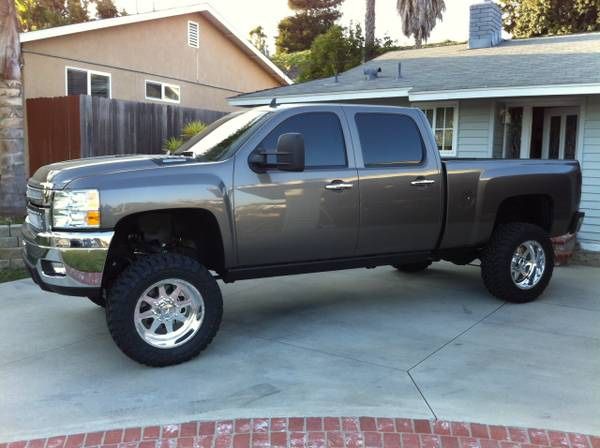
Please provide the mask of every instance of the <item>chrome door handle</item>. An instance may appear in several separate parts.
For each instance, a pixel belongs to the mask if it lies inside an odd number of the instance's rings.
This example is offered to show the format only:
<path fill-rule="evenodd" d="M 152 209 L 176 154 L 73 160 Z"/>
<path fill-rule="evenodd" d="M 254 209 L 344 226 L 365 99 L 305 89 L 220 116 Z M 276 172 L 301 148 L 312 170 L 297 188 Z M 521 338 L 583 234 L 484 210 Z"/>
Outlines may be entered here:
<path fill-rule="evenodd" d="M 416 186 L 434 184 L 435 182 L 435 180 L 427 179 L 421 179 L 417 180 L 410 181 L 411 185 Z"/>
<path fill-rule="evenodd" d="M 325 186 L 325 189 L 330 190 L 339 191 L 353 188 L 353 184 L 341 182 L 333 182 Z"/>

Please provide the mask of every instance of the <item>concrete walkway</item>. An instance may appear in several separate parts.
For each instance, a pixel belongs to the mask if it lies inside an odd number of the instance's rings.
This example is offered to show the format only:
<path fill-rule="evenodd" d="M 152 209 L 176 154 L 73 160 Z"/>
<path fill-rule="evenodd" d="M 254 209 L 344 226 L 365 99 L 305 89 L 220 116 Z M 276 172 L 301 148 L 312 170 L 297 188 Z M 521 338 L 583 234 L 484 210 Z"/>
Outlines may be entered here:
<path fill-rule="evenodd" d="M 600 269 L 577 267 L 559 268 L 546 294 L 539 301 L 524 305 L 503 304 L 487 294 L 480 280 L 478 268 L 439 263 L 423 274 L 406 275 L 389 268 L 349 271 L 241 282 L 223 286 L 225 313 L 223 326 L 210 348 L 198 358 L 183 365 L 161 369 L 146 368 L 129 360 L 116 349 L 105 327 L 103 311 L 84 299 L 64 297 L 42 292 L 28 280 L 0 285 L 2 320 L 0 327 L 0 441 L 20 440 L 43 436 L 203 419 L 299 415 L 376 415 L 478 422 L 514 426 L 538 427 L 600 435 Z"/>

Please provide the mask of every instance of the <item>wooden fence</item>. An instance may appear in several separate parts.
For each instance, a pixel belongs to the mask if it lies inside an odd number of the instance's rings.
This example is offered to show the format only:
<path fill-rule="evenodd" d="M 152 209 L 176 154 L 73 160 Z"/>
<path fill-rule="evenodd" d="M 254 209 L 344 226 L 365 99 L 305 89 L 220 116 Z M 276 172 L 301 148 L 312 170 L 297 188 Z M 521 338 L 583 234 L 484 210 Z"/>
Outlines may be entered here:
<path fill-rule="evenodd" d="M 39 167 L 52 162 L 83 157 L 120 154 L 161 154 L 164 142 L 167 138 L 180 135 L 183 126 L 190 121 L 199 120 L 208 124 L 223 116 L 223 112 L 161 104 L 135 102 L 82 95 L 51 98 L 27 99 L 27 119 L 30 174 L 33 174 Z"/>

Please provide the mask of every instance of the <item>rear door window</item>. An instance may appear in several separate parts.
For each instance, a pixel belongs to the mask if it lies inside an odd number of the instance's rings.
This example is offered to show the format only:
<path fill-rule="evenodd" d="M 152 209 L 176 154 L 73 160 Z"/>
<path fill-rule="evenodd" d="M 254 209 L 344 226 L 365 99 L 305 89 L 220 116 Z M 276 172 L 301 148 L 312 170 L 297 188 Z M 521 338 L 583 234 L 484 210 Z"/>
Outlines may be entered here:
<path fill-rule="evenodd" d="M 417 164 L 423 161 L 424 153 L 424 146 L 420 131 L 415 122 L 410 116 L 401 114 L 373 113 L 359 113 L 354 116 L 358 131 L 365 167 L 372 167 L 403 164 Z"/>

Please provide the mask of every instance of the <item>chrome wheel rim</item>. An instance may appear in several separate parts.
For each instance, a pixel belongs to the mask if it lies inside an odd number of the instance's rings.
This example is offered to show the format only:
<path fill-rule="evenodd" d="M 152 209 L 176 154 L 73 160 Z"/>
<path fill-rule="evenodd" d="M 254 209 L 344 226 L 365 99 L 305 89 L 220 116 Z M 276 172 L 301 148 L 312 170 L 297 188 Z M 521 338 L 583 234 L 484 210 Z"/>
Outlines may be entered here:
<path fill-rule="evenodd" d="M 543 247 L 538 241 L 530 240 L 520 244 L 515 251 L 512 257 L 511 264 L 511 276 L 514 284 L 520 289 L 527 290 L 536 286 L 540 281 L 545 271 L 546 263 L 546 255 Z"/>
<path fill-rule="evenodd" d="M 163 349 L 168 349 L 183 345 L 191 339 L 201 327 L 203 322 L 205 309 L 203 297 L 196 287 L 184 280 L 178 279 L 166 279 L 155 283 L 145 290 L 136 303 L 134 318 L 135 327 L 141 338 L 151 346 Z"/>

